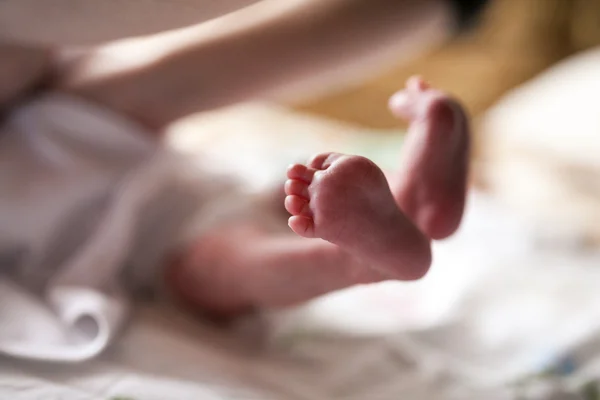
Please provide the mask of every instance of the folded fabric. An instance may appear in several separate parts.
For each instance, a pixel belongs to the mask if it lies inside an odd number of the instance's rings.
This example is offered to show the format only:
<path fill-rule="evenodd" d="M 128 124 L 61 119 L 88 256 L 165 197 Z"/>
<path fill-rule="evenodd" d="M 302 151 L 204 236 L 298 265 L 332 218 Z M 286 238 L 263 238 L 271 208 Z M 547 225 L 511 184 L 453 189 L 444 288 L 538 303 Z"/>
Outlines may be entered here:
<path fill-rule="evenodd" d="M 0 133 L 0 294 L 0 353 L 21 358 L 69 362 L 77 362 L 94 356 L 106 348 L 127 319 L 132 295 L 159 291 L 161 266 L 167 253 L 185 240 L 187 230 L 198 221 L 208 224 L 231 211 L 236 194 L 227 178 L 201 172 L 203 166 L 201 157 L 192 162 L 172 153 L 137 124 L 115 113 L 75 98 L 54 94 L 47 94 L 15 109 L 5 120 Z"/>

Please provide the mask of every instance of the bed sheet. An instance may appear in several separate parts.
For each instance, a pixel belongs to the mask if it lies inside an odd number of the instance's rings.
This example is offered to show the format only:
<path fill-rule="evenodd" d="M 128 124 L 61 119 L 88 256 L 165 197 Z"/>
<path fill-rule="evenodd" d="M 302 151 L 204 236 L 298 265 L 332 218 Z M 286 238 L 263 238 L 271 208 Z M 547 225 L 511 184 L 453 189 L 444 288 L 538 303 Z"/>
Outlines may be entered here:
<path fill-rule="evenodd" d="M 272 349 L 267 350 L 210 327 L 188 319 L 174 310 L 146 307 L 140 309 L 126 333 L 108 352 L 98 359 L 80 366 L 33 365 L 6 360 L 0 361 L 0 399 L 31 400 L 45 399 L 102 400 L 188 400 L 238 399 L 251 400 L 287 399 L 292 400 L 370 399 L 393 400 L 400 396 L 412 399 L 442 398 L 443 392 L 449 390 L 440 382 L 435 386 L 412 367 L 411 363 L 388 342 L 379 340 L 340 340 L 335 343 L 321 343 L 320 348 L 328 354 L 329 362 L 310 362 L 301 355 Z M 485 399 L 508 399 L 501 393 L 485 393 Z M 476 393 L 470 391 L 459 397 L 466 399 Z"/>

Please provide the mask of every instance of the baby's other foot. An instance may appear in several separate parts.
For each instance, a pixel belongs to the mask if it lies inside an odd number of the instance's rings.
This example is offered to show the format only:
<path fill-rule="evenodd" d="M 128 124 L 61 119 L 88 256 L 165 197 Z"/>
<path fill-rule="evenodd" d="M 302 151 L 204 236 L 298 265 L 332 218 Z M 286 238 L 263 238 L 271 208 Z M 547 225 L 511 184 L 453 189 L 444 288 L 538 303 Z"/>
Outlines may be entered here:
<path fill-rule="evenodd" d="M 386 178 L 380 168 L 371 161 L 363 157 L 345 155 L 337 153 L 324 153 L 315 157 L 305 165 L 297 164 L 290 167 L 288 171 L 288 179 L 285 185 L 286 196 L 285 205 L 290 214 L 289 225 L 294 232 L 301 236 L 309 238 L 321 238 L 337 245 L 369 266 L 383 273 L 391 279 L 417 279 L 424 275 L 429 266 L 431 259 L 428 241 L 398 207 L 388 185 Z"/>
<path fill-rule="evenodd" d="M 453 233 L 458 227 L 462 217 L 466 196 L 468 172 L 470 131 L 466 114 L 458 102 L 442 91 L 432 88 L 420 78 L 414 77 L 407 81 L 406 88 L 390 98 L 390 108 L 394 114 L 410 121 L 410 126 L 403 152 L 401 169 L 390 181 L 394 195 L 400 206 L 425 234 L 434 239 L 442 239 Z"/>

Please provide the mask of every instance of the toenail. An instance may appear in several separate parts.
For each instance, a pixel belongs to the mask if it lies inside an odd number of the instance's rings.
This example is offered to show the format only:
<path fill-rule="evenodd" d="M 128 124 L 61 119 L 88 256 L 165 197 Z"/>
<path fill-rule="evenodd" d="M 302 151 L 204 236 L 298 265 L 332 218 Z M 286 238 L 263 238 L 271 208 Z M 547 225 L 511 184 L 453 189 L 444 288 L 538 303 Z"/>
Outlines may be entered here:
<path fill-rule="evenodd" d="M 431 87 L 430 83 L 422 79 L 420 79 L 418 83 L 418 88 L 421 92 L 422 91 L 429 89 Z"/>
<path fill-rule="evenodd" d="M 410 90 L 412 90 L 423 91 L 428 89 L 432 86 L 420 76 L 413 76 L 407 80 L 406 84 L 406 88 Z"/>
<path fill-rule="evenodd" d="M 297 164 L 290 164 L 287 169 L 288 173 L 292 171 L 294 171 L 298 169 L 299 167 L 299 165 Z"/>

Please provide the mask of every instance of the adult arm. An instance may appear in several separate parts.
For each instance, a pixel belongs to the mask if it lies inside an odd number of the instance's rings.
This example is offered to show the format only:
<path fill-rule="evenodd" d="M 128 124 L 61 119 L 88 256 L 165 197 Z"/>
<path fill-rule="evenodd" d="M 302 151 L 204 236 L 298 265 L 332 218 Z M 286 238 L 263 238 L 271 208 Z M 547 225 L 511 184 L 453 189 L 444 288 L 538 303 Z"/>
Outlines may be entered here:
<path fill-rule="evenodd" d="M 57 83 L 58 89 L 82 95 L 133 116 L 151 128 L 160 129 L 171 122 L 194 112 L 208 110 L 258 97 L 267 96 L 281 86 L 342 65 L 358 57 L 391 45 L 401 48 L 413 45 L 425 47 L 443 40 L 455 30 L 457 17 L 463 18 L 464 10 L 453 0 L 264 0 L 254 5 L 202 24 L 161 34 L 109 44 L 94 50 L 65 67 Z"/>

